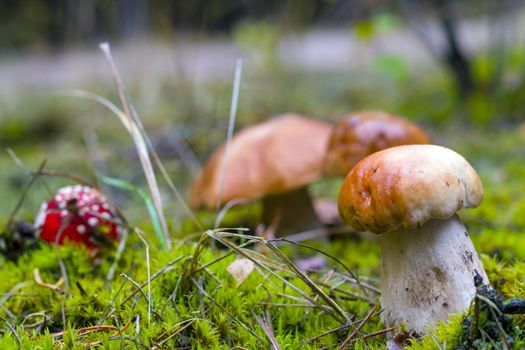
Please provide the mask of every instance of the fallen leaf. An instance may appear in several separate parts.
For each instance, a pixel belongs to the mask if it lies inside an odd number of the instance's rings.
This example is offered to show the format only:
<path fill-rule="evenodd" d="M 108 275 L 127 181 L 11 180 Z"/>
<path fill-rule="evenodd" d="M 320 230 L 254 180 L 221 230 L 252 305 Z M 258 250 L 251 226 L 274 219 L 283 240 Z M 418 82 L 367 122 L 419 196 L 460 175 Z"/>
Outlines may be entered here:
<path fill-rule="evenodd" d="M 253 261 L 245 258 L 241 258 L 236 260 L 230 264 L 227 268 L 228 273 L 235 278 L 237 282 L 237 286 L 243 283 L 243 282 L 249 275 L 254 269 L 254 265 Z"/>

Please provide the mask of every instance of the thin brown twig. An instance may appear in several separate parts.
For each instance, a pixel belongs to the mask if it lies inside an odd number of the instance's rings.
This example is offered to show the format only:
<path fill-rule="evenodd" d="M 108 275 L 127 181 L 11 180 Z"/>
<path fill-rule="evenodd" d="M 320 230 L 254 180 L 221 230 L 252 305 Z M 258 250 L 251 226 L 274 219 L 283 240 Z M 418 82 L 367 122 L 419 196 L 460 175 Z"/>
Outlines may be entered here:
<path fill-rule="evenodd" d="M 38 267 L 37 269 L 36 267 L 33 272 L 34 274 L 35 283 L 46 288 L 52 289 L 60 294 L 65 294 L 65 291 L 61 288 L 60 287 L 64 282 L 64 278 L 62 277 L 54 284 L 45 283 L 41 278 Z"/>
<path fill-rule="evenodd" d="M 27 184 L 21 194 L 19 199 L 17 203 L 10 214 L 6 225 L 6 228 L 11 229 L 13 225 L 14 218 L 22 205 L 31 187 L 32 187 L 39 175 L 41 175 L 47 161 L 47 160 L 44 159 L 38 168 L 37 172 L 32 174 L 32 178 L 31 179 Z"/>
<path fill-rule="evenodd" d="M 362 339 L 366 339 L 374 337 L 380 335 L 390 332 L 394 331 L 395 329 L 395 327 L 390 327 L 371 333 L 367 334 L 362 336 Z"/>

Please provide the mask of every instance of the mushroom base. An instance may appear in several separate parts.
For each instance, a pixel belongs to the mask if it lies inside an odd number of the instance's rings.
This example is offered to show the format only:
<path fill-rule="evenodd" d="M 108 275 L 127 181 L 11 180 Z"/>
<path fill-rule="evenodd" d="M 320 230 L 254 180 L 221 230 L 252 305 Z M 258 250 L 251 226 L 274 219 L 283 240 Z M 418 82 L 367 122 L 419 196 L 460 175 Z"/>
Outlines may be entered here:
<path fill-rule="evenodd" d="M 382 294 L 383 322 L 387 327 L 406 325 L 408 330 L 413 330 L 419 334 L 425 333 L 427 326 L 434 326 L 438 321 L 447 319 L 450 314 L 460 312 L 468 308 L 476 293 L 474 278 L 478 273 L 482 278 L 484 283 L 488 285 L 488 279 L 466 229 L 458 217 L 456 215 L 446 220 L 431 220 L 418 229 L 399 229 L 381 235 L 382 263 Z"/>
<path fill-rule="evenodd" d="M 263 208 L 262 219 L 267 226 L 272 226 L 276 227 L 275 234 L 278 238 L 291 234 L 298 233 L 323 227 L 317 216 L 312 203 L 307 187 L 302 187 L 295 190 L 264 197 L 262 201 Z"/>

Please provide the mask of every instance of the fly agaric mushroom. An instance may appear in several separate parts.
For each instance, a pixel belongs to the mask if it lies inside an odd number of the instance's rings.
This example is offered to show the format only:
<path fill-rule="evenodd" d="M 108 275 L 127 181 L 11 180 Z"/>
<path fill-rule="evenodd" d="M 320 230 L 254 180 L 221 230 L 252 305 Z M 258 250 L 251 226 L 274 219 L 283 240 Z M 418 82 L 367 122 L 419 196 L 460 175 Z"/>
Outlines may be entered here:
<path fill-rule="evenodd" d="M 235 135 L 227 148 L 228 155 L 225 155 L 225 144 L 216 150 L 191 186 L 189 195 L 192 208 L 206 207 L 212 209 L 223 206 L 233 200 L 240 199 L 249 201 L 261 199 L 263 208 L 262 219 L 266 226 L 278 221 L 277 235 L 281 235 L 307 230 L 321 226 L 314 211 L 307 187 L 312 182 L 320 178 L 322 174 L 322 165 L 332 125 L 293 114 L 285 114 L 274 118 L 260 124 L 244 129 Z"/>
<path fill-rule="evenodd" d="M 43 203 L 35 221 L 35 227 L 39 232 L 40 238 L 48 242 L 61 244 L 66 240 L 77 242 L 81 242 L 91 249 L 118 239 L 120 232 L 123 228 L 123 223 L 114 206 L 110 204 L 105 196 L 96 190 L 87 186 L 76 185 L 61 188 L 53 198 L 48 202 Z"/>
<path fill-rule="evenodd" d="M 426 325 L 434 326 L 439 320 L 446 320 L 450 314 L 460 312 L 468 308 L 476 292 L 474 278 L 479 275 L 487 285 L 488 279 L 468 234 L 456 213 L 461 207 L 478 207 L 482 197 L 482 184 L 476 172 L 464 158 L 450 149 L 433 145 L 410 145 L 391 148 L 372 154 L 358 163 L 348 174 L 339 193 L 338 204 L 341 218 L 357 231 L 367 230 L 381 235 L 382 272 L 381 272 L 383 321 L 388 326 L 399 326 L 403 324 L 418 333 L 424 333 Z"/>
<path fill-rule="evenodd" d="M 416 125 L 401 117 L 390 115 L 389 113 L 377 111 L 362 111 L 364 112 L 353 113 L 340 119 L 334 127 L 328 145 L 324 167 L 324 175 L 335 177 L 343 177 L 350 171 L 355 164 L 368 155 L 381 150 L 391 147 L 408 144 L 427 144 L 431 141 L 429 136 L 421 129 Z"/>

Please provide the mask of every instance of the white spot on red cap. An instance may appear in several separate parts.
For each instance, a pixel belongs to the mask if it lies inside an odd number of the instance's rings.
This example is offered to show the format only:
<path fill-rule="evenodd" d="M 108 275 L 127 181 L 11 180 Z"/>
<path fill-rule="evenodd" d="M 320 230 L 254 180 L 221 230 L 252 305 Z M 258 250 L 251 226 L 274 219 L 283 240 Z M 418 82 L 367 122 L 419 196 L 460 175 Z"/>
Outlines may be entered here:
<path fill-rule="evenodd" d="M 98 219 L 94 217 L 90 217 L 88 220 L 88 224 L 91 226 L 95 226 L 97 225 L 99 221 Z"/>
<path fill-rule="evenodd" d="M 80 224 L 80 225 L 77 226 L 77 231 L 79 234 L 83 234 L 85 233 L 87 229 L 85 225 Z"/>
<path fill-rule="evenodd" d="M 45 201 L 41 206 L 35 220 L 34 226 L 37 228 L 39 228 L 44 224 L 47 213 L 48 204 Z"/>

